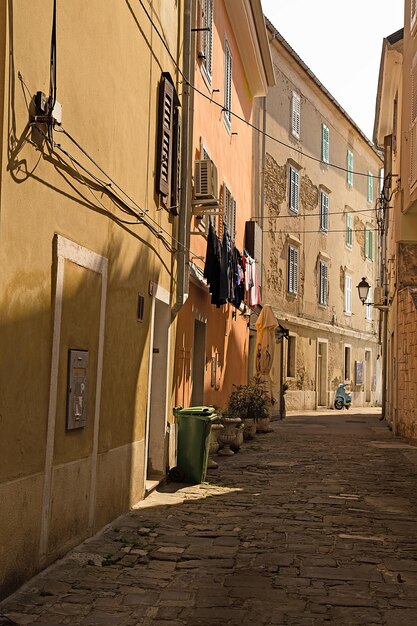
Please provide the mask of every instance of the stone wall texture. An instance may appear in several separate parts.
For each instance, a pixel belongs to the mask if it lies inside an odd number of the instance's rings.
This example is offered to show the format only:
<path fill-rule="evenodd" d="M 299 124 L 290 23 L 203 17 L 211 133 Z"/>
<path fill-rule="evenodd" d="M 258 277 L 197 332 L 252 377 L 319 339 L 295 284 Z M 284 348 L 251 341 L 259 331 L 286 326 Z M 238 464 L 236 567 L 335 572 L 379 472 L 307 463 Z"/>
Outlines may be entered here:
<path fill-rule="evenodd" d="M 400 292 L 398 298 L 398 400 L 397 427 L 399 434 L 417 440 L 417 409 L 416 405 L 417 387 L 417 288 L 408 288 Z"/>

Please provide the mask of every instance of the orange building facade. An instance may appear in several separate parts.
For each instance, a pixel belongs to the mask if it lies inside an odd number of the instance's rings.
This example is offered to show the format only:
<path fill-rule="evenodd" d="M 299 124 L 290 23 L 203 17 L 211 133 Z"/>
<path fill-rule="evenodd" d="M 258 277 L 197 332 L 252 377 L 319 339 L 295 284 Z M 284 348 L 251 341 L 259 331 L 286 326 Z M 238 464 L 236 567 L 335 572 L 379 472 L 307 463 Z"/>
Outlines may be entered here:
<path fill-rule="evenodd" d="M 262 125 L 262 107 L 268 86 L 274 84 L 273 70 L 260 0 L 203 0 L 192 17 L 195 33 L 192 49 L 194 53 L 192 71 L 193 125 L 191 160 L 194 175 L 188 231 L 189 250 L 187 260 L 188 290 L 178 316 L 174 387 L 174 403 L 184 406 L 207 404 L 224 407 L 234 384 L 240 384 L 247 381 L 250 346 L 248 322 L 250 311 L 249 304 L 256 305 L 256 298 L 250 300 L 247 290 L 241 302 L 215 305 L 204 272 L 208 242 L 224 242 L 224 233 L 228 232 L 227 245 L 244 256 L 245 248 L 250 247 L 254 261 L 262 261 L 245 238 L 245 231 L 252 232 L 253 228 L 245 225 L 261 211 L 262 195 L 262 163 L 261 136 L 253 127 Z M 259 265 L 255 273 L 260 276 Z"/>

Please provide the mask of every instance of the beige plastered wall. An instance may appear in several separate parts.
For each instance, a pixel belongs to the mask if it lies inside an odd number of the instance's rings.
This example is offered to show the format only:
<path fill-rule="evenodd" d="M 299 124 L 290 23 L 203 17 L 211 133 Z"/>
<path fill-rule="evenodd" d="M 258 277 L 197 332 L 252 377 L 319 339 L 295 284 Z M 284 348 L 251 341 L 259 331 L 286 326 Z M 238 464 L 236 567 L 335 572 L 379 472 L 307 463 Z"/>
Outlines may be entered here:
<path fill-rule="evenodd" d="M 319 341 L 327 343 L 326 393 L 328 406 L 332 406 L 337 385 L 343 379 L 344 343 L 351 347 L 352 383 L 354 361 L 365 361 L 365 350 L 371 350 L 372 401 L 376 400 L 377 379 L 380 372 L 377 341 L 378 313 L 373 310 L 373 321 L 367 322 L 355 288 L 362 276 L 366 276 L 371 285 L 376 285 L 377 269 L 377 238 L 374 239 L 374 262 L 366 260 L 364 250 L 364 227 L 374 227 L 373 208 L 378 191 L 378 182 L 374 181 L 372 204 L 367 201 L 367 176 L 353 175 L 353 187 L 348 186 L 346 172 L 321 163 L 321 124 L 326 123 L 330 134 L 330 162 L 346 168 L 347 148 L 354 152 L 354 171 L 378 174 L 382 162 L 355 127 L 333 103 L 281 43 L 276 38 L 271 46 L 277 85 L 269 91 L 267 98 L 267 132 L 285 145 L 267 139 L 265 178 L 264 261 L 263 285 L 264 301 L 272 305 L 278 318 L 296 337 L 296 376 L 288 379 L 289 389 L 286 396 L 287 408 L 315 408 L 318 404 L 317 373 L 317 345 Z M 287 291 L 287 257 L 289 244 L 299 248 L 299 282 L 297 297 Z M 300 217 L 293 217 L 288 207 L 290 164 L 298 168 L 300 176 Z M 291 103 L 293 90 L 301 95 L 301 133 L 299 141 L 291 134 Z M 318 263 L 322 260 L 328 264 L 328 306 L 319 305 Z M 320 194 L 322 190 L 329 194 L 329 233 L 322 233 L 319 226 Z M 352 276 L 352 315 L 347 315 L 344 310 L 344 274 Z M 353 212 L 353 227 L 353 244 L 351 248 L 346 245 L 345 234 L 346 212 Z M 365 402 L 364 387 L 352 384 L 353 404 L 361 407 Z"/>
<path fill-rule="evenodd" d="M 174 268 L 171 252 L 145 226 L 121 223 L 136 221 L 92 183 L 92 177 L 57 149 L 51 151 L 40 133 L 28 126 L 30 101 L 38 89 L 48 94 L 52 3 L 0 2 L 0 75 L 2 150 L 0 222 L 0 369 L 2 381 L 0 395 L 1 432 L 0 445 L 0 594 L 5 595 L 38 570 L 117 516 L 144 495 L 146 422 L 152 298 L 149 294 L 149 280 L 171 293 Z M 80 144 L 161 229 L 175 234 L 176 224 L 154 193 L 157 105 L 157 86 L 162 71 L 169 71 L 176 78 L 175 68 L 137 3 L 93 0 L 87 4 L 77 0 L 70 3 L 57 2 L 57 97 L 63 108 L 63 126 Z M 83 430 L 65 430 L 67 352 L 70 347 L 89 350 L 89 387 L 87 424 Z M 174 0 L 153 3 L 153 9 L 175 57 L 180 46 L 178 35 L 181 5 Z M 106 177 L 62 134 L 54 132 L 54 138 L 80 163 L 101 179 Z M 137 320 L 137 293 L 144 294 L 144 321 Z M 58 254 L 58 241 L 77 250 L 69 258 Z"/>

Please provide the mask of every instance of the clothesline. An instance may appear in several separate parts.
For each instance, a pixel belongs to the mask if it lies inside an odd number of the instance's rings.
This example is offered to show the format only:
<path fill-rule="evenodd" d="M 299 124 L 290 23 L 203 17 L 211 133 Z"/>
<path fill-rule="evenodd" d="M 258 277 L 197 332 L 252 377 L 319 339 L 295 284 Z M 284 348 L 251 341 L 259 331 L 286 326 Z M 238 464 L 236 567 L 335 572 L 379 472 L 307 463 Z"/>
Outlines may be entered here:
<path fill-rule="evenodd" d="M 207 281 L 211 295 L 211 302 L 218 308 L 230 301 L 238 309 L 243 301 L 249 306 L 255 306 L 261 304 L 259 283 L 256 263 L 244 248 L 243 256 L 231 238 L 227 228 L 227 224 L 223 221 L 223 233 L 221 243 L 210 218 L 204 271 L 204 276 Z"/>

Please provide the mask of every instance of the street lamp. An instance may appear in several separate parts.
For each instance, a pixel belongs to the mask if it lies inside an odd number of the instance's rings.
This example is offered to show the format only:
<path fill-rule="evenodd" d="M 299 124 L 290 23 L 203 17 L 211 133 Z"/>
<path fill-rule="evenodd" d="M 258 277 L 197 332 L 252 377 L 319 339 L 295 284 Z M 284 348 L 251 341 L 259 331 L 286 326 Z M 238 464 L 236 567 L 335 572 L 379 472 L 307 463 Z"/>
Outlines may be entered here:
<path fill-rule="evenodd" d="M 361 277 L 363 278 L 357 286 L 359 297 L 363 305 L 365 305 L 366 300 L 367 300 L 370 288 L 370 286 L 365 277 Z"/>

